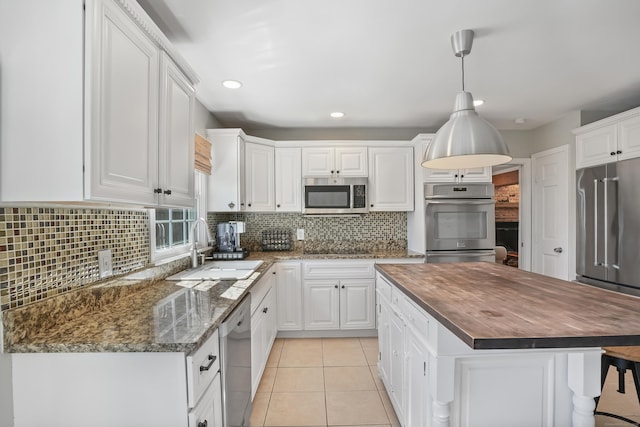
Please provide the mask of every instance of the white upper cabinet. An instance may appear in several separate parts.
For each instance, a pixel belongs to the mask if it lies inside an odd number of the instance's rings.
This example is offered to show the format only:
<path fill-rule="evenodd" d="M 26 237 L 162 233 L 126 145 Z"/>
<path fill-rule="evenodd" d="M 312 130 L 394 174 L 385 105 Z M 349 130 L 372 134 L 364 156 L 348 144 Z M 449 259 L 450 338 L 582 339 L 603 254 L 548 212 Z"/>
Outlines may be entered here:
<path fill-rule="evenodd" d="M 575 130 L 576 138 L 576 169 L 633 158 L 640 156 L 640 107 L 627 112 L 619 114 L 585 126 Z"/>
<path fill-rule="evenodd" d="M 492 168 L 490 167 L 485 167 L 461 169 L 454 169 L 450 170 L 446 169 L 437 169 L 425 168 L 424 177 L 425 175 L 425 182 L 450 182 L 454 183 L 473 182 L 491 182 L 492 176 Z"/>
<path fill-rule="evenodd" d="M 276 206 L 275 210 L 278 212 L 301 212 L 302 183 L 301 164 L 301 148 L 286 148 L 276 147 L 275 152 L 275 196 Z"/>
<path fill-rule="evenodd" d="M 244 184 L 245 174 L 244 170 L 245 158 L 245 140 L 246 136 L 241 129 L 208 129 L 206 138 L 212 143 L 212 173 L 209 177 L 207 202 L 209 211 L 218 212 L 237 212 L 245 210 L 245 189 Z"/>
<path fill-rule="evenodd" d="M 0 202 L 29 201 L 93 201 L 170 206 L 193 206 L 193 105 L 195 99 L 192 84 L 197 80 L 187 65 L 176 57 L 168 41 L 137 3 L 128 1 L 98 0 L 55 2 L 41 0 L 28 3 L 31 7 L 15 4 L 10 17 L 2 17 L 3 38 L 20 40 L 20 43 L 1 43 L 1 56 L 15 58 L 4 64 L 0 85 L 3 89 L 3 107 L 0 120 L 3 124 L 0 188 Z M 38 126 L 28 126 L 34 117 L 38 117 Z M 22 179 L 25 168 L 29 168 L 29 179 Z"/>
<path fill-rule="evenodd" d="M 160 106 L 159 163 L 160 167 L 159 186 L 162 190 L 160 204 L 166 206 L 192 206 L 194 198 L 194 158 L 195 154 L 194 141 L 194 126 L 195 92 L 189 81 L 164 51 L 161 58 L 160 89 Z"/>
<path fill-rule="evenodd" d="M 246 208 L 247 211 L 275 211 L 275 187 L 274 180 L 275 176 L 274 165 L 274 147 L 254 143 L 246 142 L 245 147 L 245 180 L 246 186 L 245 190 Z"/>
<path fill-rule="evenodd" d="M 367 147 L 306 147 L 302 149 L 302 173 L 303 177 L 368 177 L 367 162 Z"/>
<path fill-rule="evenodd" d="M 414 186 L 413 147 L 369 147 L 369 169 L 370 173 L 368 190 L 370 206 L 370 211 L 412 211 L 414 207 Z"/>

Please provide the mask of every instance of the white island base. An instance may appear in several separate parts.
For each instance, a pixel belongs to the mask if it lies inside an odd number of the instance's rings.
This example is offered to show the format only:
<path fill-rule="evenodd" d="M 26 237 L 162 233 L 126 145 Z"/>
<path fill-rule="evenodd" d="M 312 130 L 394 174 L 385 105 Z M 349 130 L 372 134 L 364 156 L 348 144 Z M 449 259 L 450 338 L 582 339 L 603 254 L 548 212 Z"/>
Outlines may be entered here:
<path fill-rule="evenodd" d="M 595 427 L 595 397 L 600 395 L 600 365 L 602 349 L 598 348 L 567 348 L 474 350 L 378 273 L 377 282 L 378 297 L 380 358 L 378 369 L 402 427 Z"/>

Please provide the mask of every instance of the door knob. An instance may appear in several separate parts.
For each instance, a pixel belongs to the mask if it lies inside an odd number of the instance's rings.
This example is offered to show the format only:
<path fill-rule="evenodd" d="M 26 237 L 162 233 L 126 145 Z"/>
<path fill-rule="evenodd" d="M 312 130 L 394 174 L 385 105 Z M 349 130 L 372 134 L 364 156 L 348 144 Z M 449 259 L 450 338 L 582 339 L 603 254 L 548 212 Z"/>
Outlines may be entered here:
<path fill-rule="evenodd" d="M 563 251 L 563 249 L 561 247 L 557 247 L 553 249 L 554 251 L 554 252 L 558 253 L 562 253 Z"/>

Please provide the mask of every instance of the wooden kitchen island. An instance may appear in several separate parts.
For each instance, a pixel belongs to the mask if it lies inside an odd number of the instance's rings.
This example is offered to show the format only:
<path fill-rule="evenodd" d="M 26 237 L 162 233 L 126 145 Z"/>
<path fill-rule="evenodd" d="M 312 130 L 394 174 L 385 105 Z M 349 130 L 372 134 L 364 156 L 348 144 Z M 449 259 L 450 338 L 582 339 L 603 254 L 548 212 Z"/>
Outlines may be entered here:
<path fill-rule="evenodd" d="M 379 372 L 403 427 L 445 426 L 506 427 L 519 426 L 594 427 L 594 398 L 600 394 L 600 358 L 603 346 L 640 345 L 640 299 L 578 283 L 560 280 L 492 263 L 453 263 L 449 264 L 377 264 L 378 328 L 380 351 Z"/>

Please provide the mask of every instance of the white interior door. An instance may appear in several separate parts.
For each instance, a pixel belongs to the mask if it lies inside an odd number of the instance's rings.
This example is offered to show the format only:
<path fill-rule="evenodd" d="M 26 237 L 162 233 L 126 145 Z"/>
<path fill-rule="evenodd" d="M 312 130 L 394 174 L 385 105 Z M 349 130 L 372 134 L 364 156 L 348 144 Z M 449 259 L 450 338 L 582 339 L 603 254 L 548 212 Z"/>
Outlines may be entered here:
<path fill-rule="evenodd" d="M 573 199 L 569 193 L 569 174 L 572 168 L 569 162 L 569 150 L 567 145 L 548 150 L 532 155 L 532 164 L 534 176 L 533 195 L 533 238 L 532 271 L 538 273 L 566 280 L 570 279 L 569 274 L 569 253 L 573 253 L 569 246 L 569 205 Z"/>

